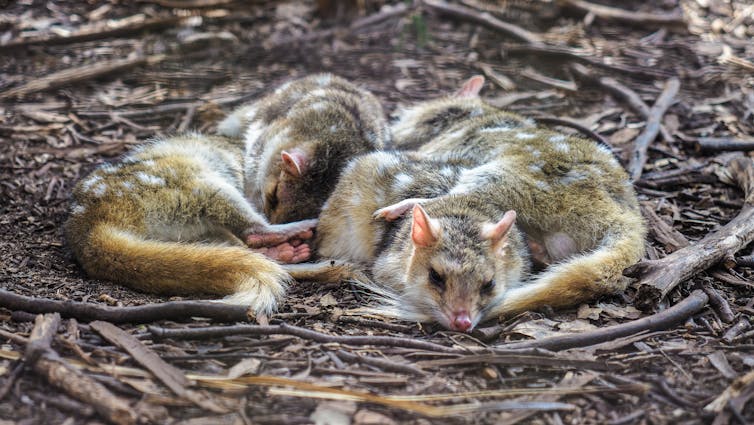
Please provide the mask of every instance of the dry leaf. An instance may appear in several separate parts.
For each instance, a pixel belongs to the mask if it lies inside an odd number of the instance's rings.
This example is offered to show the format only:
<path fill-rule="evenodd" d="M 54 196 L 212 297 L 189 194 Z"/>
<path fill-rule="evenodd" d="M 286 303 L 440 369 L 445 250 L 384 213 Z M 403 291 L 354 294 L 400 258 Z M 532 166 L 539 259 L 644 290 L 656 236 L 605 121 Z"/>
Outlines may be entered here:
<path fill-rule="evenodd" d="M 353 425 L 392 425 L 396 423 L 394 420 L 382 414 L 368 410 L 363 409 L 356 412 L 353 418 Z"/>
<path fill-rule="evenodd" d="M 582 319 L 598 320 L 599 316 L 602 311 L 602 309 L 598 307 L 592 307 L 587 304 L 583 304 L 578 308 L 577 318 Z"/>
<path fill-rule="evenodd" d="M 553 329 L 559 324 L 553 320 L 545 319 L 537 319 L 521 323 L 515 326 L 512 330 L 512 332 L 528 336 L 535 339 L 539 339 L 557 334 L 559 333 Z"/>
<path fill-rule="evenodd" d="M 356 410 L 356 403 L 351 401 L 337 401 L 335 402 L 324 402 L 319 404 L 315 410 L 310 416 L 310 419 L 317 425 L 351 425 L 351 417 Z"/>
<path fill-rule="evenodd" d="M 227 377 L 230 379 L 234 379 L 242 376 L 248 374 L 254 375 L 258 373 L 261 363 L 260 359 L 254 358 L 245 358 L 232 367 L 228 372 Z"/>
<path fill-rule="evenodd" d="M 338 305 L 338 302 L 332 294 L 329 293 L 324 295 L 324 296 L 320 298 L 319 303 L 324 307 L 334 306 Z"/>
<path fill-rule="evenodd" d="M 626 306 L 619 306 L 614 304 L 608 303 L 599 303 L 598 306 L 605 313 L 609 316 L 615 318 L 637 319 L 641 316 L 641 312 L 633 306 L 628 305 Z"/>

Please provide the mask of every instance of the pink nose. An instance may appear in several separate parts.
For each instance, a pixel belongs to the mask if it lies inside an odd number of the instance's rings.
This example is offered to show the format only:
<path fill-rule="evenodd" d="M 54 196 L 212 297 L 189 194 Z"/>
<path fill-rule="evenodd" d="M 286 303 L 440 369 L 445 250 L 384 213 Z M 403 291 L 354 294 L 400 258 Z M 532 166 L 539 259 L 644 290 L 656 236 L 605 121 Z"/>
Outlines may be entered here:
<path fill-rule="evenodd" d="M 465 332 L 471 329 L 472 325 L 471 318 L 466 310 L 459 310 L 453 314 L 451 326 L 453 330 Z"/>

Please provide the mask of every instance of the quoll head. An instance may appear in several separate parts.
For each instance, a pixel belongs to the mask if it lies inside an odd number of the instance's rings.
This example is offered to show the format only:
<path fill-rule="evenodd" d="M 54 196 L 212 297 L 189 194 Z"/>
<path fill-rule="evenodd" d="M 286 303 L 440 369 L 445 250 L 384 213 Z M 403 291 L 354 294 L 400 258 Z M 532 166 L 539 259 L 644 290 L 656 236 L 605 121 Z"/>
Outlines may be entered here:
<path fill-rule="evenodd" d="M 479 116 L 495 109 L 482 101 L 479 97 L 479 93 L 484 84 L 484 76 L 474 76 L 464 83 L 461 88 L 451 95 L 440 98 L 418 103 L 411 106 L 399 109 L 394 115 L 394 119 L 391 128 L 396 143 L 403 148 L 417 148 L 442 132 L 461 121 Z"/>
<path fill-rule="evenodd" d="M 275 144 L 279 149 L 278 153 L 263 172 L 263 210 L 271 223 L 283 223 L 316 217 L 328 196 L 332 191 L 342 170 L 350 159 L 357 155 L 369 152 L 374 149 L 370 141 L 366 140 L 359 125 L 353 121 L 351 116 L 325 102 L 322 108 L 309 108 L 301 113 L 291 117 L 279 126 L 284 129 L 279 134 L 284 140 Z"/>
<path fill-rule="evenodd" d="M 408 269 L 407 294 L 421 311 L 449 329 L 469 333 L 485 316 L 505 289 L 510 280 L 518 277 L 520 273 L 512 256 L 516 255 L 516 251 L 510 248 L 510 237 L 516 217 L 515 211 L 507 211 L 498 222 L 482 222 L 471 220 L 467 217 L 450 216 L 433 218 L 420 206 L 416 205 L 412 210 L 411 235 L 413 250 Z"/>

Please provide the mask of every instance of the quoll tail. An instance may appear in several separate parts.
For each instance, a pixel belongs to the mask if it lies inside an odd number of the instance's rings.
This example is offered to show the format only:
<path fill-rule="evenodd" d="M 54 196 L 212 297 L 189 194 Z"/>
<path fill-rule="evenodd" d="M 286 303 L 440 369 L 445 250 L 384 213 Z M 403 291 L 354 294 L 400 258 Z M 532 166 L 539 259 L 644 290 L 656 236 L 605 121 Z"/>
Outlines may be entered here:
<path fill-rule="evenodd" d="M 559 307 L 572 306 L 589 300 L 599 295 L 615 292 L 624 289 L 625 285 L 622 275 L 623 270 L 639 260 L 644 253 L 644 244 L 645 228 L 639 214 L 626 214 L 625 220 L 605 236 L 601 244 L 594 250 L 569 259 L 554 266 L 530 283 L 506 291 L 500 305 L 494 310 L 497 314 L 509 315 L 546 306 Z"/>
<path fill-rule="evenodd" d="M 93 229 L 78 256 L 82 265 L 90 276 L 113 281 L 133 288 L 150 292 L 170 294 L 196 294 L 207 293 L 230 296 L 224 301 L 250 306 L 255 312 L 268 314 L 275 310 L 278 302 L 284 294 L 290 277 L 281 266 L 261 255 L 242 247 L 149 240 L 111 225 L 101 224 Z"/>

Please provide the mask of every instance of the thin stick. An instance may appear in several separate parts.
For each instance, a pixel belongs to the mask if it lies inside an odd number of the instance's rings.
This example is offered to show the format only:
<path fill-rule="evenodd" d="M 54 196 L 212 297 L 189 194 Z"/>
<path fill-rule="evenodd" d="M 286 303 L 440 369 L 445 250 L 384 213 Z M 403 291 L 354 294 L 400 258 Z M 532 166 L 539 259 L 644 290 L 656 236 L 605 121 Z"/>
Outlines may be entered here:
<path fill-rule="evenodd" d="M 618 64 L 615 60 L 610 63 L 592 56 L 589 56 L 587 52 L 564 46 L 560 46 L 540 44 L 503 44 L 501 47 L 502 55 L 520 53 L 524 53 L 553 56 L 570 60 L 574 60 L 592 66 L 622 73 L 634 76 L 639 76 L 653 78 L 665 78 L 669 76 L 669 73 L 655 68 L 643 67 L 638 67 Z"/>
<path fill-rule="evenodd" d="M 228 409 L 221 406 L 208 394 L 188 389 L 189 381 L 182 371 L 164 361 L 154 352 L 133 336 L 110 323 L 101 321 L 94 321 L 89 325 L 107 341 L 120 347 L 130 354 L 134 360 L 143 366 L 153 374 L 172 391 L 179 396 L 193 402 L 204 409 L 218 413 L 227 413 Z"/>
<path fill-rule="evenodd" d="M 249 320 L 246 307 L 206 301 L 177 301 L 129 307 L 111 307 L 82 302 L 64 301 L 22 296 L 5 290 L 0 290 L 0 307 L 6 308 L 13 311 L 22 311 L 32 313 L 49 313 L 56 312 L 67 318 L 73 317 L 82 322 L 89 322 L 95 320 L 101 320 L 113 323 L 149 323 L 161 320 L 185 321 L 193 317 L 203 317 L 219 322 L 236 322 Z"/>
<path fill-rule="evenodd" d="M 137 413 L 126 400 L 112 394 L 107 388 L 71 367 L 50 347 L 50 343 L 56 332 L 61 319 L 57 313 L 37 316 L 35 325 L 26 348 L 25 357 L 27 363 L 32 365 L 34 370 L 52 385 L 62 390 L 70 396 L 92 406 L 100 415 L 111 423 L 120 424 L 136 424 L 139 418 Z"/>
<path fill-rule="evenodd" d="M 754 161 L 749 158 L 735 158 L 726 169 L 728 175 L 721 176 L 730 182 L 735 180 L 746 194 L 744 206 L 736 217 L 724 226 L 709 234 L 699 241 L 658 260 L 644 261 L 626 270 L 624 274 L 631 277 L 638 277 L 639 281 L 634 284 L 638 287 L 635 303 L 642 308 L 651 308 L 677 285 L 735 253 L 754 240 Z"/>
<path fill-rule="evenodd" d="M 0 52 L 5 51 L 39 45 L 55 45 L 70 44 L 88 41 L 99 40 L 112 37 L 118 37 L 143 31 L 176 26 L 187 18 L 174 16 L 135 20 L 131 17 L 122 19 L 113 23 L 109 23 L 105 28 L 100 27 L 96 28 L 85 28 L 75 31 L 69 35 L 63 36 L 46 34 L 41 36 L 24 38 L 0 45 Z"/>
<path fill-rule="evenodd" d="M 149 330 L 155 338 L 186 339 L 201 339 L 223 337 L 233 335 L 291 335 L 322 343 L 335 343 L 360 346 L 364 345 L 400 347 L 447 353 L 458 354 L 460 350 L 433 343 L 410 338 L 383 336 L 349 336 L 331 335 L 295 326 L 284 324 L 267 326 L 255 325 L 241 325 L 217 327 L 170 329 L 154 326 L 149 326 Z"/>
<path fill-rule="evenodd" d="M 499 20 L 487 12 L 479 12 L 470 8 L 454 4 L 450 4 L 440 0 L 423 0 L 422 4 L 427 8 L 438 13 L 481 25 L 493 30 L 504 34 L 521 41 L 525 42 L 530 45 L 542 45 L 543 43 L 540 36 L 513 24 Z"/>
<path fill-rule="evenodd" d="M 584 66 L 580 64 L 572 64 L 570 68 L 575 75 L 583 79 L 598 85 L 606 90 L 619 99 L 624 101 L 628 106 L 645 119 L 648 119 L 650 115 L 650 108 L 641 98 L 636 92 L 611 77 L 597 76 L 592 73 Z M 661 126 L 660 131 L 662 136 L 665 141 L 669 142 L 673 141 L 673 137 L 665 127 Z"/>
<path fill-rule="evenodd" d="M 30 81 L 17 87 L 12 88 L 4 92 L 0 93 L 0 99 L 5 99 L 21 97 L 38 92 L 65 86 L 119 72 L 135 67 L 147 64 L 155 64 L 164 61 L 168 56 L 159 54 L 148 56 L 137 56 L 132 58 L 108 61 L 80 66 L 59 71 Z"/>
<path fill-rule="evenodd" d="M 754 150 L 754 139 L 742 139 L 727 137 L 723 137 L 719 138 L 715 137 L 702 137 L 697 140 L 695 146 L 696 150 L 702 152 L 738 151 L 750 151 Z"/>
<path fill-rule="evenodd" d="M 649 145 L 656 137 L 659 131 L 664 114 L 673 103 L 680 88 L 680 80 L 674 77 L 665 83 L 663 91 L 655 103 L 650 110 L 644 130 L 636 139 L 634 143 L 634 147 L 628 169 L 631 178 L 634 182 L 640 178 L 645 164 L 647 160 L 647 150 Z"/>
<path fill-rule="evenodd" d="M 592 331 L 572 335 L 556 336 L 533 341 L 500 345 L 495 348 L 509 349 L 542 348 L 556 351 L 572 348 L 590 346 L 641 332 L 664 330 L 683 322 L 689 317 L 698 312 L 707 305 L 709 298 L 702 290 L 695 290 L 687 298 L 666 310 L 631 322 L 599 329 Z"/>
<path fill-rule="evenodd" d="M 393 372 L 424 376 L 426 372 L 414 366 L 395 362 L 384 359 L 374 358 L 375 357 L 362 356 L 342 350 L 337 350 L 337 356 L 349 361 L 356 362 L 378 367 L 383 370 Z"/>
<path fill-rule="evenodd" d="M 611 21 L 617 21 L 630 23 L 635 25 L 650 26 L 654 27 L 659 26 L 685 26 L 682 13 L 678 11 L 667 13 L 649 13 L 630 11 L 592 3 L 582 0 L 559 0 L 559 2 L 567 6 L 595 15 L 596 17 Z"/>

